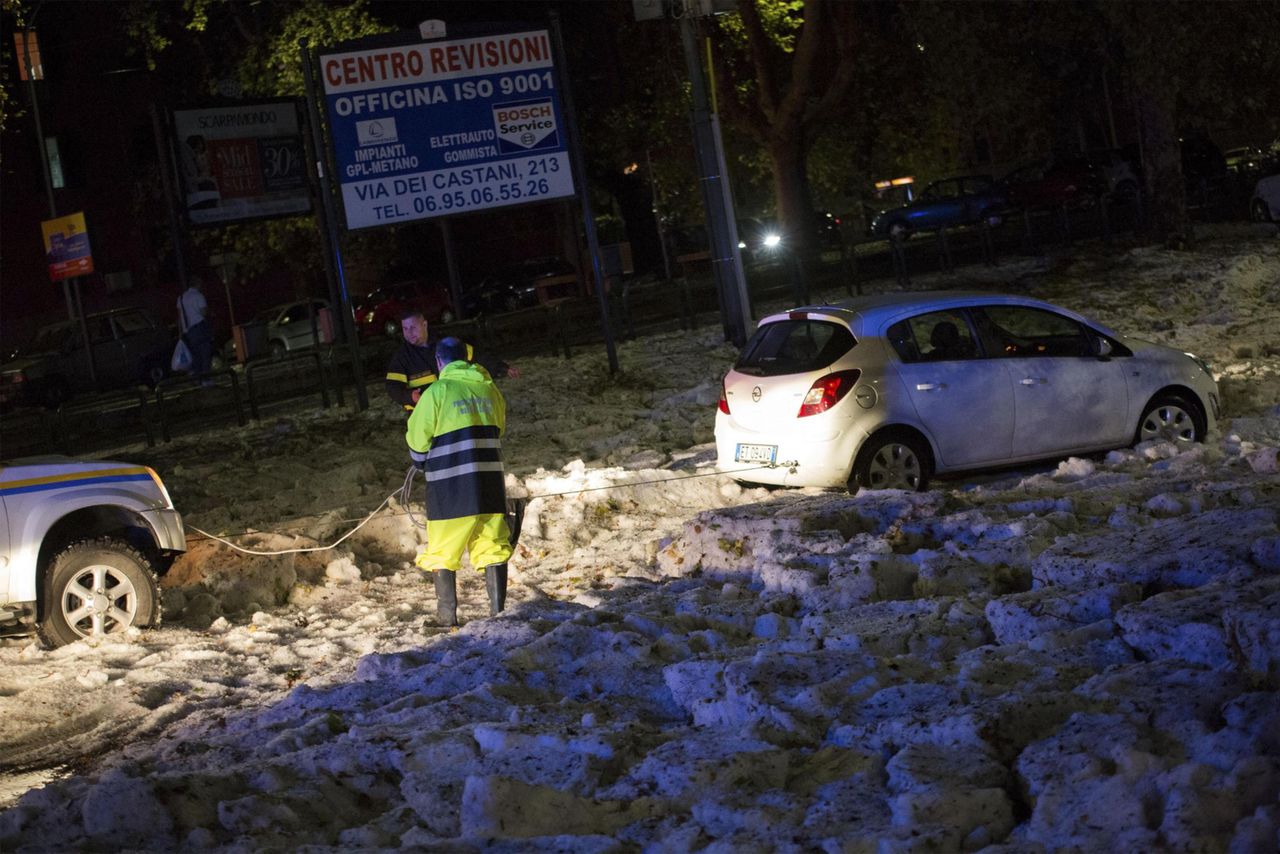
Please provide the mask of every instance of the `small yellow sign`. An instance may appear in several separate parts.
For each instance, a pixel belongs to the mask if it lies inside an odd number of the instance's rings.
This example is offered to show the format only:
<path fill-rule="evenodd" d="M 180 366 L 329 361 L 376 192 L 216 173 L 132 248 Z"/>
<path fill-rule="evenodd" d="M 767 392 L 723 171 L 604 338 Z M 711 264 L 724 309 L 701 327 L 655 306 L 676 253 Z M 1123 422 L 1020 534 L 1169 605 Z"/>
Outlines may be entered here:
<path fill-rule="evenodd" d="M 52 282 L 94 272 L 93 261 L 83 211 L 40 223 Z"/>

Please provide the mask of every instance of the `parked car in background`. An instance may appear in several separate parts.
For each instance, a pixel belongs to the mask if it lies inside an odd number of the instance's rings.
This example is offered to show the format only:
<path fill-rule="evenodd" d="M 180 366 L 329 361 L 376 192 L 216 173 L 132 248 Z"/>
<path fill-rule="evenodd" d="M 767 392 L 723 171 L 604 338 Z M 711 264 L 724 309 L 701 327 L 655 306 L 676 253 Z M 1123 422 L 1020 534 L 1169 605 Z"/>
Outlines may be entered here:
<path fill-rule="evenodd" d="M 795 236 L 787 231 L 776 218 L 758 219 L 750 218 L 737 220 L 741 250 L 743 242 L 753 255 L 767 256 L 797 243 Z M 833 214 L 825 211 L 814 211 L 808 218 L 805 228 L 814 248 L 822 250 L 839 248 L 841 240 L 841 220 Z"/>
<path fill-rule="evenodd" d="M 158 474 L 150 468 L 120 462 L 75 460 L 63 456 L 7 462 L 0 470 L 0 635 L 21 634 L 36 629 L 47 644 L 54 647 L 160 623 L 161 605 L 157 578 L 186 547 L 183 522 Z"/>
<path fill-rule="evenodd" d="M 1245 146 L 1229 149 L 1223 153 L 1226 168 L 1229 173 L 1242 176 L 1254 174 L 1263 169 L 1269 159 L 1268 154 L 1262 147 L 1252 146 Z"/>
<path fill-rule="evenodd" d="M 743 481 L 790 486 L 926 489 L 931 475 L 1105 450 L 1157 438 L 1181 444 L 1203 441 L 1220 416 L 1218 384 L 1203 361 L 1179 350 L 1123 336 L 1067 309 L 1024 297 L 986 293 L 920 292 L 858 297 L 833 304 L 798 308 L 763 318 L 724 380 L 714 428 L 719 469 Z"/>
<path fill-rule="evenodd" d="M 1011 208 L 1033 210 L 1092 206 L 1106 190 L 1107 182 L 1099 169 L 1083 157 L 1064 160 L 1041 160 L 1024 165 L 1007 174 L 1002 181 L 1006 188 L 1008 201 Z"/>
<path fill-rule="evenodd" d="M 0 404 L 7 405 L 23 402 L 55 407 L 77 393 L 115 389 L 140 384 L 154 385 L 166 376 L 177 337 L 175 329 L 158 325 L 146 311 L 134 307 L 86 315 L 85 319 L 94 367 L 94 378 L 90 376 L 85 353 L 83 334 L 79 323 L 67 320 L 42 327 L 25 346 L 20 348 L 13 359 L 0 366 Z"/>
<path fill-rule="evenodd" d="M 442 286 L 434 286 L 415 280 L 409 280 L 383 286 L 366 295 L 353 297 L 352 301 L 355 321 L 361 336 L 383 335 L 394 338 L 401 334 L 402 313 L 409 310 L 421 311 L 428 321 L 448 323 L 457 318 L 446 288 Z"/>
<path fill-rule="evenodd" d="M 576 275 L 576 271 L 569 263 L 558 257 L 549 256 L 530 259 L 502 269 L 484 278 L 474 287 L 465 291 L 462 296 L 464 311 L 468 317 L 484 314 L 497 314 L 538 305 L 540 301 L 539 286 L 546 285 L 548 281 Z"/>
<path fill-rule="evenodd" d="M 916 231 L 978 223 L 984 221 L 998 223 L 1000 212 L 1008 206 L 1004 188 L 987 175 L 968 175 L 933 181 L 911 204 L 879 212 L 871 222 L 870 229 L 871 236 L 886 237 L 906 236 Z"/>
<path fill-rule="evenodd" d="M 1216 144 L 1203 132 L 1185 132 L 1180 139 L 1180 149 L 1182 170 L 1188 189 L 1205 192 L 1225 179 L 1228 173 L 1226 158 Z"/>
<path fill-rule="evenodd" d="M 1113 201 L 1123 204 L 1131 202 L 1138 197 L 1141 186 L 1141 178 L 1139 169 L 1126 151 L 1119 149 L 1095 149 L 1079 157 L 1087 167 L 1096 170 L 1103 185 L 1103 192 Z M 1073 158 L 1064 158 L 1064 162 L 1070 163 Z"/>
<path fill-rule="evenodd" d="M 333 316 L 326 299 L 307 299 L 279 305 L 265 310 L 256 315 L 252 323 L 265 329 L 262 335 L 267 350 L 272 357 L 278 358 L 289 352 L 310 348 L 333 340 Z"/>
<path fill-rule="evenodd" d="M 1280 222 L 1280 173 L 1260 179 L 1255 186 L 1250 202 L 1250 215 L 1253 220 L 1259 222 Z"/>
<path fill-rule="evenodd" d="M 776 256 L 783 245 L 782 233 L 776 223 L 755 218 L 739 218 L 736 222 L 739 252 L 744 264 L 758 263 L 771 260 Z"/>

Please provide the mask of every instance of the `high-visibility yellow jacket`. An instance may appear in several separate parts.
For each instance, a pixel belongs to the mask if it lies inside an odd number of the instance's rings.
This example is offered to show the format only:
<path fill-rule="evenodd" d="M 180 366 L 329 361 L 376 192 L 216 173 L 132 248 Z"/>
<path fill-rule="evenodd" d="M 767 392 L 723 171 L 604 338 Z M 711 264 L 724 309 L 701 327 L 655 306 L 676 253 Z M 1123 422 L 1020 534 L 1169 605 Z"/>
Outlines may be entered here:
<path fill-rule="evenodd" d="M 485 368 L 477 364 L 456 360 L 443 368 L 437 380 L 424 391 L 408 422 L 406 437 L 412 457 L 418 461 L 425 460 L 427 485 L 427 514 L 430 521 L 494 513 L 506 512 L 505 482 L 500 439 L 505 426 L 505 400 Z"/>

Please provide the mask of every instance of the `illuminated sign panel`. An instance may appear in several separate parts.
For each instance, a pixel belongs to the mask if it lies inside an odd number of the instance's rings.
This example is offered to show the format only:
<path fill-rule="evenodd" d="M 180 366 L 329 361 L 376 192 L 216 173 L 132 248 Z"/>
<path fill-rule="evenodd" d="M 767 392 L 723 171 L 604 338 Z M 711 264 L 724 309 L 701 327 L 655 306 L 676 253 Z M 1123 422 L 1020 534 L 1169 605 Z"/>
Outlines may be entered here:
<path fill-rule="evenodd" d="M 218 224 L 250 219 L 310 213 L 311 205 L 296 101 L 288 100 L 182 110 L 173 112 L 176 156 L 186 213 L 193 224 Z"/>
<path fill-rule="evenodd" d="M 531 31 L 321 54 L 320 71 L 347 227 L 357 229 L 575 195 L 548 30 Z"/>

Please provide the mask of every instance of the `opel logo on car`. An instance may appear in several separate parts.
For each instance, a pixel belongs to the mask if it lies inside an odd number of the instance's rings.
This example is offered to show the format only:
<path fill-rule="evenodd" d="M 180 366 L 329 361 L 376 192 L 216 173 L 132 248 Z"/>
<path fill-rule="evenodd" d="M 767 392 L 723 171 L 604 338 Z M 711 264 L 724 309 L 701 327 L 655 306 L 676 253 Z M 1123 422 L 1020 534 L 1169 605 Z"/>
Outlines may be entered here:
<path fill-rule="evenodd" d="M 753 402 L 759 402 L 762 396 L 762 392 L 761 387 L 757 386 L 753 388 L 751 395 Z"/>

